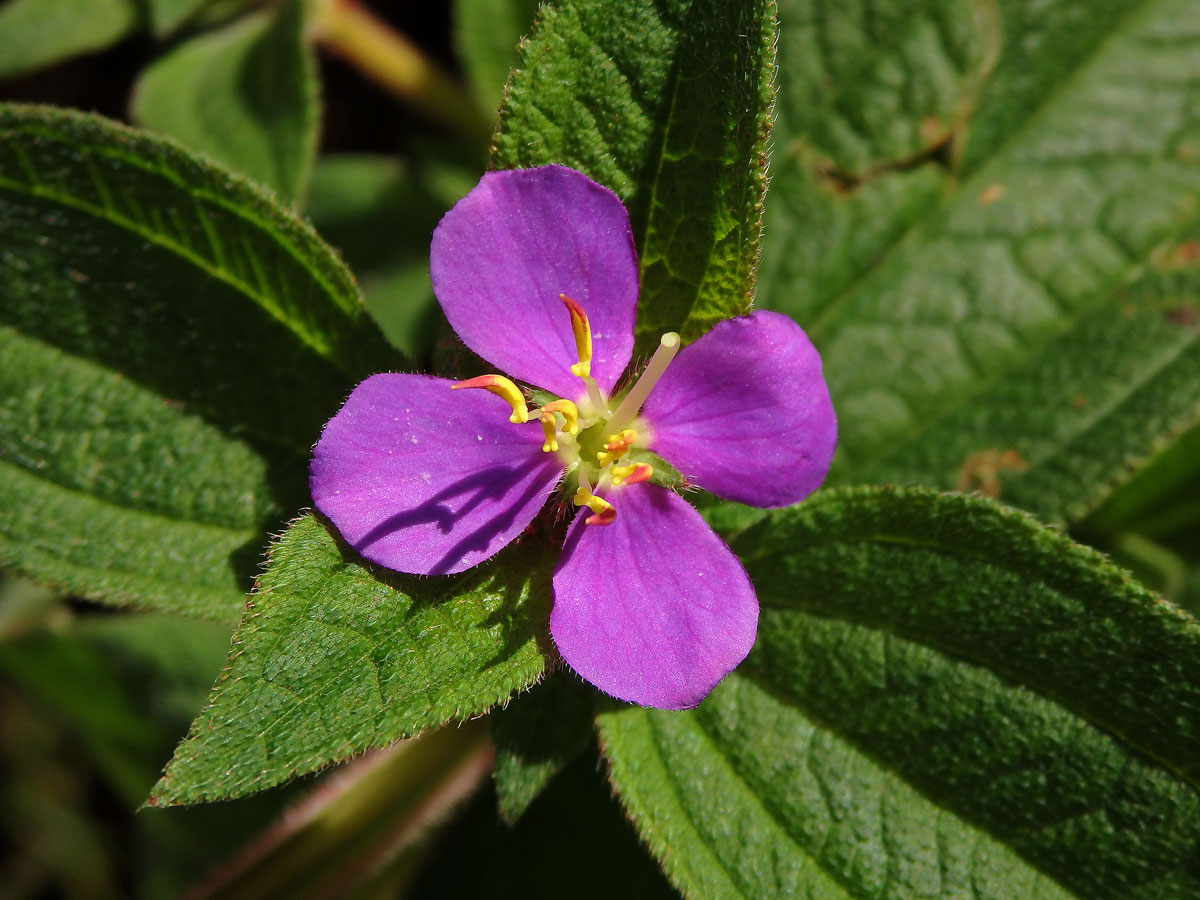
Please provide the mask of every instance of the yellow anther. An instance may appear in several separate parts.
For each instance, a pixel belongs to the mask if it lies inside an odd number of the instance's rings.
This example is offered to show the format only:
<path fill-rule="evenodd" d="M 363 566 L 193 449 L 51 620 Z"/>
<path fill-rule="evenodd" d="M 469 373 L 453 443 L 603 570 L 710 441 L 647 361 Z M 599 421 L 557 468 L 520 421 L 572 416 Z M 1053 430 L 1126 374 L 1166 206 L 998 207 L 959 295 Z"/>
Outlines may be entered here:
<path fill-rule="evenodd" d="M 612 452 L 627 450 L 633 444 L 636 439 L 637 435 L 636 431 L 632 429 L 625 429 L 619 433 L 606 436 L 604 446 L 605 450 Z"/>
<path fill-rule="evenodd" d="M 554 416 L 552 412 L 548 412 L 543 408 L 539 417 L 543 430 L 545 439 L 542 448 L 543 452 L 556 452 L 559 448 L 556 433 L 556 424 Z"/>
<path fill-rule="evenodd" d="M 563 430 L 572 435 L 577 435 L 581 429 L 578 423 L 579 413 L 576 404 L 569 400 L 563 399 L 558 399 L 542 406 L 541 410 L 543 414 L 550 413 L 561 413 L 565 420 L 565 426 Z"/>
<path fill-rule="evenodd" d="M 503 375 L 489 374 L 470 379 L 451 385 L 452 390 L 467 388 L 481 388 L 489 391 L 499 396 L 512 406 L 513 411 L 509 418 L 512 423 L 525 423 L 529 420 L 528 410 L 525 399 L 517 385 Z"/>
<path fill-rule="evenodd" d="M 625 466 L 613 466 L 609 470 L 613 486 L 638 484 L 647 481 L 653 474 L 653 467 L 646 463 L 637 463 Z"/>
<path fill-rule="evenodd" d="M 637 437 L 636 431 L 632 429 L 625 429 L 618 433 L 606 436 L 602 451 L 597 453 L 597 458 L 600 466 L 604 467 L 620 459 L 633 445 Z"/>
<path fill-rule="evenodd" d="M 610 503 L 594 494 L 582 484 L 577 490 L 573 500 L 575 506 L 587 506 L 594 513 L 585 520 L 585 525 L 609 525 L 616 519 L 616 508 Z"/>
<path fill-rule="evenodd" d="M 569 311 L 572 330 L 574 335 L 579 362 L 570 367 L 573 374 L 580 377 L 590 377 L 590 365 L 592 358 L 592 338 L 588 318 L 582 306 L 575 300 L 565 294 L 559 294 L 560 298 Z"/>

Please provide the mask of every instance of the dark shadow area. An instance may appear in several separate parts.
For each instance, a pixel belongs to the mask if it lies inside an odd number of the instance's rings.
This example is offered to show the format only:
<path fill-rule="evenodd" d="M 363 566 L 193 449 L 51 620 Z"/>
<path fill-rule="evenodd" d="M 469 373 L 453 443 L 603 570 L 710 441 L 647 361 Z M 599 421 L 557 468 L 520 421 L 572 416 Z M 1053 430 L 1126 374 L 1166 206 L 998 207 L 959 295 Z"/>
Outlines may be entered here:
<path fill-rule="evenodd" d="M 678 897 L 629 824 L 602 771 L 604 764 L 593 746 L 556 777 L 512 828 L 497 819 L 495 788 L 490 784 L 476 795 L 459 819 L 439 836 L 438 846 L 409 895 L 417 900 L 473 900 L 478 897 L 493 900 L 607 900 L 632 897 L 641 900 L 667 900 Z M 471 850 L 471 864 L 463 865 L 463 847 Z"/>
<path fill-rule="evenodd" d="M 602 696 L 596 689 L 585 683 L 575 673 L 561 668 L 551 672 L 540 682 L 505 707 L 489 713 L 490 733 L 498 749 L 519 759 L 524 764 L 554 763 L 559 766 L 565 766 L 583 752 L 591 739 L 596 708 Z"/>
<path fill-rule="evenodd" d="M 104 51 L 76 57 L 54 66 L 21 76 L 0 81 L 0 102 L 46 103 L 94 112 L 120 120 L 125 117 L 130 93 L 139 73 L 157 54 L 155 43 L 147 33 L 141 33 L 123 41 Z"/>
<path fill-rule="evenodd" d="M 533 635 L 541 655 L 549 657 L 556 655 L 548 626 L 552 592 L 551 573 L 562 539 L 556 543 L 553 533 L 531 528 L 492 557 L 461 573 L 429 576 L 401 573 L 365 559 L 346 541 L 326 517 L 314 510 L 314 515 L 335 541 L 345 564 L 360 567 L 376 580 L 411 600 L 408 615 L 466 594 L 484 591 L 501 595 L 502 603 L 480 624 L 485 630 L 500 625 L 504 630 L 504 645 L 483 665 L 490 667 L 512 656 Z"/>
<path fill-rule="evenodd" d="M 257 577 L 266 566 L 270 537 L 284 532 L 299 510 L 310 504 L 307 476 L 309 459 L 305 456 L 277 454 L 265 457 L 271 462 L 267 474 L 271 504 L 264 512 L 256 536 L 245 543 L 229 556 L 230 568 L 244 594 L 252 591 Z"/>

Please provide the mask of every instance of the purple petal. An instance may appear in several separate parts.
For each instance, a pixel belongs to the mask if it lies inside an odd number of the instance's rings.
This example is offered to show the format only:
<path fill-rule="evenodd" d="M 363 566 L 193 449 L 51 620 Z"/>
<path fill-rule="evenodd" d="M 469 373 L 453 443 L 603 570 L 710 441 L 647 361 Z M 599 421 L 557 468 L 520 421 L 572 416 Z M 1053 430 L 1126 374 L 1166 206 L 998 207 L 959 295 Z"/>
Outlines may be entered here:
<path fill-rule="evenodd" d="M 541 453 L 542 433 L 536 421 L 517 426 L 508 421 L 510 407 L 500 398 L 483 390 L 450 391 L 453 381 L 421 375 L 379 374 L 361 383 L 326 427 L 315 448 L 310 470 L 310 488 L 316 509 L 329 518 L 348 543 L 366 559 L 397 571 L 418 574 L 447 574 L 462 571 L 486 560 L 522 532 L 541 508 L 564 469 L 556 454 Z"/>
<path fill-rule="evenodd" d="M 637 259 L 626 209 L 612 192 L 570 168 L 555 165 L 532 169 L 491 172 L 443 218 L 434 233 L 431 251 L 431 275 L 435 293 L 452 327 L 469 348 L 505 373 L 572 400 L 582 395 L 583 383 L 568 370 L 578 359 L 568 313 L 558 295 L 563 292 L 580 303 L 590 319 L 593 336 L 592 374 L 607 394 L 624 370 L 631 356 L 638 287 Z"/>
<path fill-rule="evenodd" d="M 754 590 L 739 560 L 683 498 L 661 487 L 641 483 L 616 490 L 607 497 L 617 508 L 617 519 L 609 526 L 586 526 L 583 520 L 592 513 L 584 509 L 573 522 L 555 575 L 551 633 L 565 661 L 586 680 L 619 699 L 667 710 L 695 707 L 748 653 L 755 639 L 758 609 Z"/>
<path fill-rule="evenodd" d="M 804 332 L 790 318 L 773 312 L 760 311 L 744 317 L 724 321 L 679 353 L 647 398 L 641 415 L 651 431 L 649 446 L 678 468 L 692 483 L 727 499 L 762 507 L 785 506 L 803 499 L 820 485 L 829 469 L 836 443 L 837 428 L 834 411 L 822 373 L 820 357 Z"/>

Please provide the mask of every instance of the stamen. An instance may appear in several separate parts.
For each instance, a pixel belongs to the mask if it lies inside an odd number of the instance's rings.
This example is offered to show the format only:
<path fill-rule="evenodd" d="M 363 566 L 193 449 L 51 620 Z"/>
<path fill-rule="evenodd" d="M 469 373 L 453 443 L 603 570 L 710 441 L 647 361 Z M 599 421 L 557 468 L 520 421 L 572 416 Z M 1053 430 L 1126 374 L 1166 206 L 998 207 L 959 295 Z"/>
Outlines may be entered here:
<path fill-rule="evenodd" d="M 585 525 L 609 525 L 616 519 L 616 508 L 607 501 L 597 496 L 581 484 L 578 489 L 573 499 L 574 506 L 587 506 L 594 514 L 585 519 Z"/>
<path fill-rule="evenodd" d="M 579 413 L 576 404 L 569 400 L 560 399 L 544 404 L 541 408 L 543 415 L 547 413 L 561 413 L 565 420 L 565 426 L 563 430 L 572 435 L 577 435 L 581 429 L 578 423 Z"/>
<path fill-rule="evenodd" d="M 592 338 L 588 318 L 585 311 L 577 301 L 565 294 L 560 293 L 560 298 L 569 311 L 579 362 L 571 366 L 572 373 L 580 377 L 590 377 L 590 363 L 592 359 Z"/>
<path fill-rule="evenodd" d="M 625 466 L 613 466 L 609 470 L 613 486 L 638 484 L 647 481 L 653 474 L 653 467 L 646 463 L 637 463 Z"/>
<path fill-rule="evenodd" d="M 660 337 L 660 344 L 643 373 L 630 391 L 625 396 L 609 421 L 609 427 L 614 431 L 626 428 L 637 415 L 650 392 L 680 349 L 680 336 L 674 332 L 670 332 Z"/>
<path fill-rule="evenodd" d="M 503 376 L 494 374 L 480 376 L 451 385 L 452 390 L 468 388 L 479 388 L 487 390 L 499 396 L 512 406 L 513 412 L 508 419 L 513 423 L 526 423 L 529 418 L 527 405 L 523 395 L 515 383 Z"/>
<path fill-rule="evenodd" d="M 625 429 L 617 433 L 611 434 L 606 436 L 602 451 L 596 453 L 599 464 L 602 468 L 620 459 L 633 445 L 637 437 L 636 431 L 629 429 Z"/>
<path fill-rule="evenodd" d="M 616 511 L 614 507 L 599 497 L 595 497 L 593 503 L 588 504 L 593 510 L 595 514 L 585 519 L 585 525 L 611 525 L 616 517 Z M 599 503 L 601 507 L 598 511 L 595 503 Z"/>
<path fill-rule="evenodd" d="M 605 437 L 604 449 L 608 451 L 616 451 L 628 449 L 636 439 L 637 433 L 631 429 L 624 429 L 619 433 L 611 434 Z"/>
<path fill-rule="evenodd" d="M 559 448 L 556 433 L 556 424 L 554 416 L 552 412 L 546 412 L 544 406 L 540 416 L 540 420 L 544 434 L 543 452 L 556 452 Z"/>

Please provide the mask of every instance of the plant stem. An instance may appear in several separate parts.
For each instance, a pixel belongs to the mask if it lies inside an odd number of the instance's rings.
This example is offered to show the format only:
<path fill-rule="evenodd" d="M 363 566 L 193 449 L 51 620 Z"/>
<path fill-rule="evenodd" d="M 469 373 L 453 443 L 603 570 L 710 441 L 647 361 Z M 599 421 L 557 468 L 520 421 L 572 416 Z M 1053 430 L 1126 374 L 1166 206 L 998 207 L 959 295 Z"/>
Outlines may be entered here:
<path fill-rule="evenodd" d="M 474 141 L 485 143 L 490 137 L 492 122 L 480 109 L 471 94 L 445 69 L 426 55 L 410 40 L 390 27 L 357 0 L 316 0 L 310 19 L 310 33 L 318 45 L 340 57 L 424 116 Z"/>
<path fill-rule="evenodd" d="M 452 724 L 412 740 L 403 741 L 358 760 L 326 780 L 237 857 L 189 894 L 192 900 L 269 900 L 280 897 L 301 900 L 345 896 L 354 885 L 386 867 L 396 874 L 415 874 L 426 838 L 491 770 L 494 754 L 483 722 L 469 722 L 459 725 Z"/>
<path fill-rule="evenodd" d="M 1180 596 L 1187 584 L 1189 571 L 1184 559 L 1169 549 L 1137 533 L 1127 532 L 1117 536 L 1112 547 L 1112 554 L 1116 560 L 1132 569 L 1167 599 L 1173 602 Z"/>

